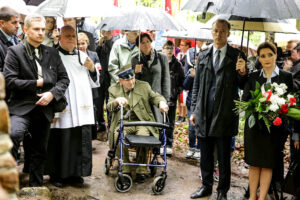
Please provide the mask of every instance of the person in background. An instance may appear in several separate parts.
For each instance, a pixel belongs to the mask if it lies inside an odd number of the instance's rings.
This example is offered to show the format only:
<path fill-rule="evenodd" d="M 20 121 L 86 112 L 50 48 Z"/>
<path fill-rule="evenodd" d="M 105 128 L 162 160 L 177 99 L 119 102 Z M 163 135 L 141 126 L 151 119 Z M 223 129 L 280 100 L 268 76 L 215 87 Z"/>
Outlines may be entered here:
<path fill-rule="evenodd" d="M 170 89 L 171 87 L 170 98 L 168 102 L 169 109 L 168 114 L 169 122 L 172 128 L 171 129 L 167 129 L 166 133 L 167 137 L 167 149 L 166 151 L 167 155 L 172 155 L 173 139 L 173 134 L 175 122 L 176 114 L 176 110 L 177 98 L 181 91 L 182 91 L 182 87 L 184 78 L 184 72 L 183 72 L 181 64 L 174 55 L 174 46 L 175 46 L 173 42 L 169 40 L 168 40 L 164 43 L 162 51 L 167 57 L 169 64 L 170 78 L 171 84 Z"/>
<path fill-rule="evenodd" d="M 195 51 L 195 47 L 189 48 L 187 53 L 186 54 L 186 58 L 185 62 L 184 71 L 185 75 L 188 75 L 190 69 L 195 67 L 196 59 L 197 56 L 201 50 L 207 48 L 205 44 L 205 42 L 201 41 L 196 41 L 196 53 Z"/>
<path fill-rule="evenodd" d="M 181 124 L 179 123 L 185 122 L 186 117 L 187 113 L 187 108 L 184 102 L 184 97 L 187 93 L 186 91 L 182 91 L 182 92 L 178 97 L 178 108 L 179 114 L 178 121 L 175 123 L 177 124 Z M 191 48 L 191 41 L 187 40 L 181 40 L 180 43 L 180 51 L 177 56 L 177 58 L 182 64 L 183 71 L 186 64 L 187 52 L 188 54 L 188 49 Z"/>
<path fill-rule="evenodd" d="M 103 36 L 100 40 L 99 44 L 96 50 L 97 53 L 100 60 L 101 67 L 100 80 L 100 87 L 98 91 L 99 93 L 100 98 L 99 105 L 99 113 L 97 117 L 98 123 L 99 121 L 98 127 L 98 131 L 102 132 L 107 130 L 106 129 L 106 125 L 104 115 L 104 102 L 108 103 L 108 97 L 109 97 L 108 93 L 108 89 L 110 85 L 110 76 L 108 72 L 108 68 L 110 52 L 115 41 L 111 31 L 100 30 Z M 109 114 L 107 110 L 107 119 L 109 119 Z M 109 121 L 108 124 L 110 124 Z"/>
<path fill-rule="evenodd" d="M 199 137 L 196 136 L 195 128 L 196 127 L 192 125 L 190 121 L 189 122 L 188 134 L 189 136 L 189 148 L 186 155 L 186 158 L 199 159 L 200 159 L 201 154 L 200 153 L 200 148 Z M 188 114 L 187 112 L 188 118 L 189 118 L 191 114 L 191 108 L 192 92 L 195 74 L 195 68 L 191 68 L 188 70 L 186 70 L 186 67 L 190 67 L 187 65 L 186 64 L 185 70 L 187 71 L 185 79 L 183 83 L 183 89 L 188 91 L 187 100 L 186 98 L 186 103 Z"/>
<path fill-rule="evenodd" d="M 150 85 L 153 91 L 157 92 L 163 96 L 168 101 L 169 101 L 171 89 L 170 83 L 170 79 L 169 64 L 166 55 L 160 53 L 153 49 L 151 44 L 152 40 L 151 36 L 147 33 L 141 33 L 139 37 L 136 38 L 136 44 L 140 50 L 140 54 L 138 54 L 133 57 L 131 62 L 136 76 L 136 79 L 148 82 Z M 162 115 L 158 108 L 153 107 L 154 116 L 157 122 L 163 122 Z"/>
<path fill-rule="evenodd" d="M 90 42 L 88 48 L 89 50 L 94 51 L 96 50 L 96 45 L 93 37 L 93 33 L 92 33 L 88 31 L 83 30 L 78 27 L 79 25 L 78 26 L 79 21 L 75 18 L 63 18 L 64 26 L 69 25 L 73 27 L 77 32 L 77 33 L 81 32 L 85 33 L 88 37 Z"/>
<path fill-rule="evenodd" d="M 53 17 L 45 17 L 46 21 L 45 37 L 43 43 L 41 44 L 43 44 L 50 47 L 58 47 L 58 34 L 59 36 L 58 29 L 56 27 L 56 19 Z"/>
<path fill-rule="evenodd" d="M 90 50 L 95 51 L 97 46 L 98 46 L 99 42 L 99 37 L 96 29 L 96 25 L 92 20 L 88 18 L 83 17 L 81 18 L 77 18 L 77 22 L 78 32 L 82 32 L 86 33 L 89 38 L 90 44 L 89 43 Z"/>
<path fill-rule="evenodd" d="M 0 10 L 0 44 L 1 48 L 0 53 L 0 72 L 3 72 L 4 62 L 5 57 L 7 53 L 7 49 L 11 46 L 17 45 L 18 44 L 22 41 L 18 38 L 16 36 L 19 26 L 19 15 L 16 11 L 9 7 L 1 7 Z M 8 98 L 8 94 L 7 97 L 5 98 Z"/>
<path fill-rule="evenodd" d="M 47 163 L 45 175 L 46 174 L 50 175 L 50 182 L 54 185 L 58 187 L 65 183 L 82 183 L 85 181 L 82 177 L 91 175 L 92 169 L 92 127 L 95 123 L 94 110 L 93 103 L 92 88 L 99 87 L 99 74 L 93 62 L 86 54 L 82 52 L 79 54 L 76 48 L 76 36 L 75 29 L 71 26 L 66 26 L 62 27 L 60 36 L 59 37 L 59 54 L 70 78 L 70 84 L 65 94 L 68 105 L 62 112 L 57 113 L 51 127 L 51 131 L 49 139 Z M 78 55 L 80 55 L 83 64 L 79 63 Z"/>
<path fill-rule="evenodd" d="M 99 73 L 99 75 L 100 75 L 100 62 L 97 53 L 89 50 L 87 49 L 89 44 L 89 40 L 86 34 L 81 32 L 82 33 L 78 33 L 78 49 L 88 55 L 88 56 L 93 62 L 95 66 L 95 68 Z M 97 124 L 98 124 L 102 123 L 97 119 L 99 119 L 98 115 L 100 115 L 100 101 L 99 88 L 101 87 L 95 87 L 97 88 L 92 88 L 93 101 L 94 105 L 95 121 L 95 126 L 93 126 L 92 137 L 92 139 L 96 139 L 97 137 Z M 101 77 L 99 76 L 99 80 L 100 80 Z"/>
<path fill-rule="evenodd" d="M 114 43 L 111 50 L 109 58 L 109 62 L 108 71 L 110 75 L 111 83 L 112 84 L 118 82 L 118 78 L 116 74 L 117 71 L 125 66 L 129 64 L 131 64 L 131 60 L 133 56 L 135 56 L 138 52 L 138 48 L 136 45 L 136 40 L 138 35 L 138 31 L 125 31 L 125 33 L 126 37 L 122 38 L 121 38 Z"/>

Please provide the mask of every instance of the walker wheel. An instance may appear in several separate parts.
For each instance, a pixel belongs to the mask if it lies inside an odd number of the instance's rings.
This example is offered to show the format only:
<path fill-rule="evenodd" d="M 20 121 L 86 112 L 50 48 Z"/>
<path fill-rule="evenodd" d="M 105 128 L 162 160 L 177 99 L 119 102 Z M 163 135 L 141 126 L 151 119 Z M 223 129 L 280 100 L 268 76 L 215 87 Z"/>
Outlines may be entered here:
<path fill-rule="evenodd" d="M 108 175 L 110 170 L 111 164 L 111 159 L 112 158 L 108 157 L 105 159 L 105 163 L 104 170 L 105 174 Z"/>
<path fill-rule="evenodd" d="M 121 175 L 123 176 L 123 181 L 122 181 L 120 176 L 117 176 L 115 180 L 115 184 L 114 185 L 117 191 L 123 193 L 128 192 L 131 188 L 133 183 L 132 179 L 129 175 L 125 174 Z"/>
<path fill-rule="evenodd" d="M 149 167 L 150 169 L 150 173 L 151 177 L 154 177 L 156 175 L 157 171 L 157 167 L 153 167 L 151 166 Z M 156 158 L 154 158 L 151 163 L 151 164 L 156 165 L 158 164 L 158 162 Z"/>
<path fill-rule="evenodd" d="M 152 190 L 156 195 L 161 194 L 161 193 L 164 189 L 165 185 L 165 179 L 161 176 L 159 176 L 155 178 L 152 184 Z"/>

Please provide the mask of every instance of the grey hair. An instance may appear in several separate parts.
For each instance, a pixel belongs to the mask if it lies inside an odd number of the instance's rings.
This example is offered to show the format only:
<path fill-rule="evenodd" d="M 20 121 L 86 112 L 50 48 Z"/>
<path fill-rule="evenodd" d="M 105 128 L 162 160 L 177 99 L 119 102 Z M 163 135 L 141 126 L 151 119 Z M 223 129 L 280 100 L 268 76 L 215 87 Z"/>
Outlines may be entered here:
<path fill-rule="evenodd" d="M 34 14 L 36 13 L 27 15 L 24 21 L 24 26 L 27 28 L 29 28 L 31 25 L 33 21 L 42 21 L 43 23 L 47 23 L 46 22 L 45 18 L 41 15 L 39 14 Z"/>
<path fill-rule="evenodd" d="M 74 30 L 73 26 L 69 25 L 66 25 L 62 27 L 60 31 L 60 34 L 66 30 L 71 30 L 75 32 L 75 28 Z"/>

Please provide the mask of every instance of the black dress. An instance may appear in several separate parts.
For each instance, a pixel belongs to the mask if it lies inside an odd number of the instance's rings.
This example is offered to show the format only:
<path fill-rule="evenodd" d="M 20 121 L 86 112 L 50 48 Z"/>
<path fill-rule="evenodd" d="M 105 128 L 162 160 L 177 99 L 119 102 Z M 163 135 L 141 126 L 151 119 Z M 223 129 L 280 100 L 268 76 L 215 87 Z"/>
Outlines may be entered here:
<path fill-rule="evenodd" d="M 245 159 L 246 163 L 252 166 L 264 168 L 274 168 L 276 165 L 276 158 L 278 150 L 282 141 L 284 137 L 282 137 L 286 132 L 286 124 L 284 120 L 282 124 L 279 128 L 272 125 L 270 129 L 270 134 L 265 126 L 263 121 L 259 121 L 251 128 L 249 128 L 247 118 L 245 125 L 244 137 L 245 153 Z M 261 70 L 251 73 L 245 87 L 244 92 L 242 99 L 246 101 L 250 100 L 251 98 L 250 90 L 254 91 L 255 89 L 256 82 L 260 82 L 260 86 L 268 80 L 262 76 Z M 279 69 L 279 75 L 272 77 L 270 82 L 274 83 L 275 82 L 279 84 L 284 83 L 288 86 L 287 92 L 290 93 L 293 89 L 293 85 L 292 74 Z"/>

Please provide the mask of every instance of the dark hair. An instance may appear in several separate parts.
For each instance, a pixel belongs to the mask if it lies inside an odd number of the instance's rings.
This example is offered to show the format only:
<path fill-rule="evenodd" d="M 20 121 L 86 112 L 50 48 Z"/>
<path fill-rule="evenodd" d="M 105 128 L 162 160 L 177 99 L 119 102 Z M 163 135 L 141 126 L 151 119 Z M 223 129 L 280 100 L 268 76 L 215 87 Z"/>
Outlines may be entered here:
<path fill-rule="evenodd" d="M 164 43 L 162 48 L 165 48 L 166 46 L 170 46 L 174 47 L 175 46 L 173 42 L 169 40 L 168 40 Z"/>
<path fill-rule="evenodd" d="M 269 42 L 264 42 L 262 43 L 258 46 L 257 51 L 258 57 L 260 54 L 261 49 L 267 48 L 271 50 L 274 54 L 277 54 L 277 49 L 275 45 L 273 43 Z"/>
<path fill-rule="evenodd" d="M 1 7 L 0 10 L 0 20 L 8 21 L 11 20 L 11 17 L 19 17 L 19 14 L 13 9 L 9 7 Z"/>
<path fill-rule="evenodd" d="M 213 22 L 212 27 L 217 23 L 219 23 L 223 24 L 227 26 L 229 31 L 230 31 L 231 27 L 231 25 L 227 20 L 223 19 L 217 19 L 217 20 Z"/>
<path fill-rule="evenodd" d="M 151 41 L 149 42 L 152 42 L 152 38 L 151 38 L 150 34 L 149 34 L 145 32 L 143 33 L 141 33 L 140 36 L 139 35 L 136 39 L 136 44 L 139 48 L 139 42 L 142 41 L 143 38 L 146 37 Z"/>
<path fill-rule="evenodd" d="M 180 42 L 181 44 L 181 41 L 185 42 L 186 45 L 190 47 L 189 48 L 191 47 L 191 41 L 189 40 L 181 40 Z"/>

